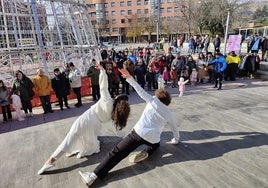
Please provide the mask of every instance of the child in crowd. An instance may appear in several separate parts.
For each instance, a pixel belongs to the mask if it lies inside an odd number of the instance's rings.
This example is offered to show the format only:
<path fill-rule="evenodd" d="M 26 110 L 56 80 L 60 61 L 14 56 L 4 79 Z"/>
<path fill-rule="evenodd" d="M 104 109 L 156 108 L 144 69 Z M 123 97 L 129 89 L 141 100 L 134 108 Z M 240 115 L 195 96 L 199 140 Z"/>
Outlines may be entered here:
<path fill-rule="evenodd" d="M 169 79 L 169 72 L 167 67 L 165 65 L 162 75 L 162 77 L 164 81 L 164 83 L 166 86 Z"/>
<path fill-rule="evenodd" d="M 16 92 L 15 90 L 11 96 L 12 101 L 12 105 L 15 110 L 18 120 L 19 121 L 21 121 L 26 120 L 22 117 L 21 113 L 21 111 L 22 105 L 21 100 L 19 94 L 20 96 L 20 91 L 16 90 Z"/>
<path fill-rule="evenodd" d="M 194 85 L 195 86 L 197 82 L 197 78 L 198 74 L 197 70 L 194 68 L 193 67 L 192 72 L 190 76 L 191 85 Z"/>
<path fill-rule="evenodd" d="M 0 80 L 0 105 L 2 109 L 3 119 L 4 122 L 7 122 L 8 120 L 12 120 L 12 115 L 10 107 L 9 96 L 9 91 L 2 80 Z"/>
<path fill-rule="evenodd" d="M 164 81 L 162 75 L 159 75 L 158 78 L 158 89 L 162 88 L 166 88 L 165 87 Z"/>
<path fill-rule="evenodd" d="M 186 86 L 185 86 L 187 82 L 188 84 L 189 80 L 184 81 L 184 78 L 182 77 L 181 76 L 179 82 L 178 80 L 179 90 L 179 96 L 180 98 L 183 94 L 186 88 Z"/>
<path fill-rule="evenodd" d="M 154 79 L 154 72 L 153 72 L 151 67 L 149 66 L 148 65 L 146 76 L 145 75 L 146 79 L 148 90 L 152 90 L 153 83 Z"/>
<path fill-rule="evenodd" d="M 175 64 L 174 66 L 172 66 L 170 73 L 170 78 L 172 82 L 172 88 L 175 88 L 176 86 L 176 81 L 178 77 L 178 73 L 177 72 Z"/>

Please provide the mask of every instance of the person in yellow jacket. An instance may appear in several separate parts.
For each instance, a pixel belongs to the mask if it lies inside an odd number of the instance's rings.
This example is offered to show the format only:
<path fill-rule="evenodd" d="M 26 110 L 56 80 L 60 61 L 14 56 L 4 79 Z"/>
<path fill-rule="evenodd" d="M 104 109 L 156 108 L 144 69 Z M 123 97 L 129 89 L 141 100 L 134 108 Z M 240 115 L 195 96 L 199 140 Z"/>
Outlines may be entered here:
<path fill-rule="evenodd" d="M 236 73 L 238 69 L 238 65 L 241 61 L 240 57 L 233 51 L 226 57 L 226 59 L 227 67 L 225 73 L 224 78 L 227 82 L 228 79 L 230 79 L 230 81 L 235 81 L 236 79 Z"/>
<path fill-rule="evenodd" d="M 51 105 L 50 98 L 51 82 L 48 76 L 44 75 L 44 71 L 42 69 L 38 69 L 37 71 L 37 75 L 33 78 L 33 82 L 36 93 L 38 93 L 42 105 L 43 111 L 44 109 L 44 114 L 50 113 L 54 113 L 53 112 Z"/>

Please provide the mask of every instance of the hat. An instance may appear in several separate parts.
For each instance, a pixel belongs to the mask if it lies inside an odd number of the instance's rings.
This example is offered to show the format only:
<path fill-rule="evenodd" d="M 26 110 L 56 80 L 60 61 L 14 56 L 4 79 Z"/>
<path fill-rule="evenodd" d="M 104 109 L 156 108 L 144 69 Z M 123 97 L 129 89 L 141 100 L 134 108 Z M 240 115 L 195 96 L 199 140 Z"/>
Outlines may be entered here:
<path fill-rule="evenodd" d="M 59 72 L 60 71 L 59 68 L 55 68 L 54 71 L 55 72 Z"/>
<path fill-rule="evenodd" d="M 68 66 L 69 64 L 69 68 L 71 66 L 75 67 L 74 66 L 73 62 L 69 62 Z"/>

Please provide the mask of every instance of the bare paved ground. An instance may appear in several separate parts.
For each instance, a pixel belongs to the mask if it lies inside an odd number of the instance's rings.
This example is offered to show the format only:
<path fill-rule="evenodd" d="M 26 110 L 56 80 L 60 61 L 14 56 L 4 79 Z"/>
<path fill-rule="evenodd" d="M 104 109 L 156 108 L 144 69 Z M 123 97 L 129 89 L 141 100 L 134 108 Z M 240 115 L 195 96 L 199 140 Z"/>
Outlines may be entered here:
<path fill-rule="evenodd" d="M 138 188 L 149 187 L 160 188 L 164 187 L 201 188 L 224 188 L 228 187 L 251 188 L 268 188 L 268 182 L 268 103 L 268 82 L 257 80 L 239 80 L 235 82 L 225 82 L 221 91 L 214 90 L 210 84 L 204 84 L 196 87 L 188 86 L 185 95 L 181 98 L 177 97 L 177 88 L 167 88 L 172 93 L 173 101 L 170 107 L 175 113 L 181 135 L 181 143 L 177 146 L 164 144 L 173 136 L 167 127 L 162 134 L 161 146 L 159 150 L 146 160 L 138 164 L 130 164 L 126 158 L 111 171 L 104 180 L 97 180 L 92 187 L 129 188 Z M 90 97 L 83 98 L 84 106 L 79 109 L 72 106 L 77 101 L 71 101 L 72 108 L 61 111 L 53 105 L 55 113 L 43 115 L 41 108 L 34 108 L 35 116 L 22 122 L 14 120 L 4 124 L 0 122 L 0 188 L 75 188 L 86 187 L 79 178 L 78 171 L 92 171 L 114 145 L 119 141 L 121 136 L 127 133 L 133 126 L 141 114 L 145 104 L 135 93 L 131 91 L 130 100 L 132 112 L 126 131 L 117 134 L 112 125 L 108 123 L 100 127 L 101 152 L 86 158 L 78 159 L 76 157 L 68 158 L 64 156 L 57 161 L 56 166 L 47 173 L 41 176 L 36 173 L 62 140 L 77 117 L 93 104 Z"/>

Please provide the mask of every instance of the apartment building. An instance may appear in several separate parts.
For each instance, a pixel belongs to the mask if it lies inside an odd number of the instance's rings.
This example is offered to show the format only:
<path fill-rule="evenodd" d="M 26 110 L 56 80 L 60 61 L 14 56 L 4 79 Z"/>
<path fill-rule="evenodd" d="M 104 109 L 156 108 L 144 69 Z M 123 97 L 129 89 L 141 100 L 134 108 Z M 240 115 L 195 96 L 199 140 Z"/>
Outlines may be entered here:
<path fill-rule="evenodd" d="M 126 42 L 131 34 L 129 33 L 135 32 L 135 28 L 133 31 L 133 26 L 140 26 L 140 29 L 136 28 L 136 31 L 141 32 L 140 37 L 143 40 L 150 40 L 149 37 L 153 42 L 156 38 L 157 33 L 164 35 L 170 33 L 185 33 L 186 29 L 181 26 L 184 24 L 180 24 L 180 19 L 184 16 L 183 11 L 187 9 L 189 10 L 197 7 L 200 1 L 196 0 L 88 0 L 86 1 L 89 13 L 94 27 L 98 30 L 99 34 L 104 41 L 111 41 Z M 157 30 L 157 24 L 160 23 L 158 33 Z"/>

